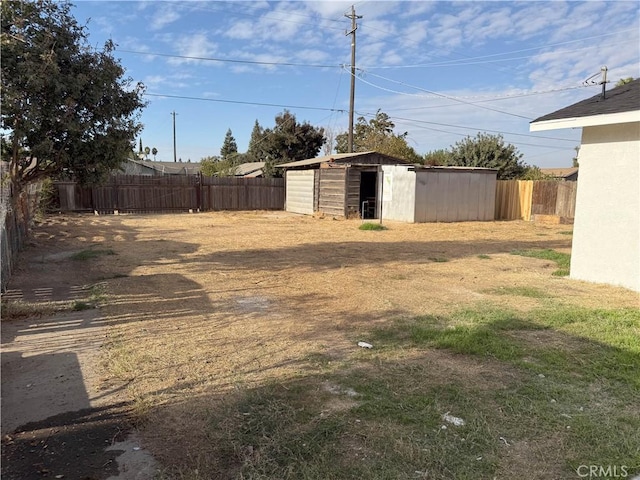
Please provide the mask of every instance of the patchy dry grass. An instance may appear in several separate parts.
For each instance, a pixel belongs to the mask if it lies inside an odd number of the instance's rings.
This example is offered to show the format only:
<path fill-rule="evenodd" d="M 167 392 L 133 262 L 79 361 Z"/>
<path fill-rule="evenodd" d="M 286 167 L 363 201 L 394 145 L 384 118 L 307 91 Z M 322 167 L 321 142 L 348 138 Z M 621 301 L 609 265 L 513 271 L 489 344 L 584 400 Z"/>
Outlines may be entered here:
<path fill-rule="evenodd" d="M 352 352 L 339 363 L 332 363 L 323 353 L 310 354 L 307 373 L 252 388 L 242 388 L 198 410 L 199 436 L 198 469 L 218 478 L 525 478 L 571 478 L 580 464 L 624 465 L 637 472 L 640 411 L 633 401 L 640 392 L 640 348 L 636 341 L 640 326 L 640 315 L 636 309 L 590 310 L 558 307 L 524 314 L 489 308 L 460 311 L 448 317 L 422 317 L 399 320 L 369 332 L 375 349 Z M 175 464 L 167 473 L 169 479 L 192 471 L 188 461 Z M 446 413 L 464 420 L 464 425 L 456 426 L 443 419 Z M 592 326 L 595 321 L 605 322 L 594 332 Z"/>
<path fill-rule="evenodd" d="M 76 311 L 83 309 L 79 306 L 79 302 L 61 301 L 55 301 L 37 302 L 17 300 L 18 301 L 11 301 L 3 299 L 1 303 L 1 312 L 0 316 L 3 320 L 8 321 L 23 318 L 49 316 L 60 312 L 69 311 Z"/>
<path fill-rule="evenodd" d="M 558 270 L 554 271 L 552 275 L 559 276 L 569 276 L 570 260 L 570 255 L 565 253 L 559 252 L 549 249 L 542 249 L 540 250 L 514 250 L 511 254 L 516 255 L 554 261 L 558 265 Z"/>
<path fill-rule="evenodd" d="M 89 242 L 117 254 L 90 258 L 83 270 L 104 280 L 99 300 L 109 328 L 105 354 L 106 376 L 125 381 L 145 443 L 163 464 L 163 478 L 203 479 L 208 478 L 412 478 L 449 479 L 574 478 L 576 467 L 583 463 L 625 464 L 637 472 L 640 414 L 637 403 L 640 329 L 636 294 L 623 289 L 572 281 L 552 275 L 557 268 L 555 257 L 545 262 L 510 252 L 551 251 L 569 255 L 571 238 L 561 232 L 567 227 L 514 222 L 409 225 L 397 223 L 379 236 L 358 230 L 359 220 L 333 220 L 264 212 L 150 216 L 68 217 L 41 230 L 46 241 L 80 249 Z M 463 427 L 448 423 L 442 416 L 447 413 L 465 420 Z M 360 340 L 374 344 L 373 350 L 357 347 Z"/>

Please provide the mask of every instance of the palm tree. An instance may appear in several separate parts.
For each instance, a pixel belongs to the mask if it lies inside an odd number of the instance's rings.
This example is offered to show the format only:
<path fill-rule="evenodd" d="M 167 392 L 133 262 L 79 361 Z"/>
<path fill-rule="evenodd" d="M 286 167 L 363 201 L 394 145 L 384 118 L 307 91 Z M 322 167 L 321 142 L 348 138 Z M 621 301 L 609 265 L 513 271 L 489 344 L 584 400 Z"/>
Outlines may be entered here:
<path fill-rule="evenodd" d="M 153 147 L 151 151 L 151 152 L 154 157 L 154 161 L 156 160 L 156 156 L 158 152 L 157 148 Z"/>

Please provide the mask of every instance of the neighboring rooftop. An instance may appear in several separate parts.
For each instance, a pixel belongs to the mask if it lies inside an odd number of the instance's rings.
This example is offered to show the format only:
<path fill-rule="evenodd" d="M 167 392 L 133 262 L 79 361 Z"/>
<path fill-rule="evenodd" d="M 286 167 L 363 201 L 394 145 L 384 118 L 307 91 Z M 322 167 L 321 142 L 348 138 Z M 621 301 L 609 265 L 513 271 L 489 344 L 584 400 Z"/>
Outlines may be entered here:
<path fill-rule="evenodd" d="M 263 169 L 265 165 L 265 162 L 247 162 L 239 165 L 234 168 L 234 176 L 251 178 L 256 177 L 263 175 Z"/>
<path fill-rule="evenodd" d="M 130 162 L 152 169 L 165 174 L 185 174 L 194 175 L 200 173 L 201 165 L 197 162 L 177 162 L 155 161 L 139 159 L 129 159 Z"/>
<path fill-rule="evenodd" d="M 557 178 L 566 179 L 572 178 L 573 176 L 577 176 L 578 171 L 578 167 L 572 167 L 568 168 L 540 168 L 541 173 Z"/>

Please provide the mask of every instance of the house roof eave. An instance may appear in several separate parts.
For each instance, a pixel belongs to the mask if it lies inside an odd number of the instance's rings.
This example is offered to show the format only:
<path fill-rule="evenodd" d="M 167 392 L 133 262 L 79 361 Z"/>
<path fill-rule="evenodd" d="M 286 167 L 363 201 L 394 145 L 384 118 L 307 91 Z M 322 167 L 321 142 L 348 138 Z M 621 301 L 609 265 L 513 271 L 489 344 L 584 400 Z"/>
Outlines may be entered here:
<path fill-rule="evenodd" d="M 606 114 L 599 114 L 590 116 L 574 117 L 556 119 L 540 121 L 535 121 L 530 124 L 530 132 L 572 128 L 577 128 L 627 123 L 640 122 L 640 109 L 630 111 Z"/>

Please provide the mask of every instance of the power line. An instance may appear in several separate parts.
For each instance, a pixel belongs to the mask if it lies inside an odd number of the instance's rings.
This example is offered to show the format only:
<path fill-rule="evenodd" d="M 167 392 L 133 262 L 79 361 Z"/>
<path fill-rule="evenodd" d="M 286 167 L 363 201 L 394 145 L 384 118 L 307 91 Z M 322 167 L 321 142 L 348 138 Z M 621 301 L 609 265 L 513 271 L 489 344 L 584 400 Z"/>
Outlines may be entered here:
<path fill-rule="evenodd" d="M 340 109 L 321 107 L 302 106 L 270 103 L 255 102 L 231 100 L 216 99 L 200 97 L 184 96 L 165 94 L 158 94 L 145 92 L 144 95 L 149 96 L 165 98 L 192 100 L 214 102 L 222 103 L 237 104 L 274 107 L 297 109 L 301 109 L 323 111 L 327 111 L 345 113 L 347 110 Z"/>
<path fill-rule="evenodd" d="M 533 94 L 525 94 L 492 98 L 473 102 L 460 100 L 463 98 L 482 98 L 473 96 L 465 97 L 455 97 L 445 96 L 445 97 L 470 106 L 475 106 L 493 111 L 523 118 L 529 120 L 529 118 L 517 114 L 511 113 L 488 107 L 483 106 L 478 104 L 493 101 L 524 97 L 525 96 L 534 95 Z M 386 88 L 367 81 L 360 77 L 358 77 L 359 81 L 378 89 L 395 94 L 409 96 L 424 98 L 437 98 L 443 96 L 443 94 L 427 95 L 408 93 Z M 457 104 L 445 104 L 443 105 L 427 106 L 402 109 L 394 109 L 390 111 L 416 110 L 420 110 L 438 108 L 444 108 L 459 105 Z M 560 91 L 572 89 L 589 87 L 587 85 L 577 86 L 561 89 L 555 89 L 552 91 Z M 535 94 L 548 93 L 546 92 L 536 92 Z"/>
<path fill-rule="evenodd" d="M 154 56 L 185 59 L 204 61 L 222 62 L 231 63 L 278 66 L 289 66 L 315 68 L 341 68 L 343 65 L 313 64 L 306 64 L 290 62 L 279 62 L 257 61 L 230 59 L 226 59 L 211 57 L 202 57 L 182 55 L 148 52 L 125 50 L 120 50 L 119 48 L 118 52 L 132 54 Z"/>
<path fill-rule="evenodd" d="M 400 124 L 409 125 L 414 127 L 432 131 L 454 135 L 458 137 L 468 137 L 468 135 L 457 132 L 454 132 L 446 130 L 423 126 L 424 125 L 415 125 L 410 122 L 399 121 Z M 544 148 L 552 148 L 556 150 L 567 150 L 574 147 L 568 147 L 556 148 L 558 147 L 553 145 L 537 144 L 516 141 L 512 142 L 508 142 L 516 146 L 528 146 Z M 500 132 L 506 135 L 524 135 L 505 132 Z M 535 137 L 538 138 L 553 138 L 551 137 Z M 458 128 L 466 128 L 464 127 L 455 127 Z M 398 120 L 398 117 L 393 118 Z M 490 130 L 484 130 L 485 132 Z M 559 138 L 554 140 L 560 140 Z"/>
<path fill-rule="evenodd" d="M 521 115 L 477 104 L 463 100 L 443 94 L 425 89 L 417 86 L 412 85 L 402 82 L 391 79 L 375 74 L 369 72 L 370 75 L 386 80 L 390 82 L 395 83 L 411 88 L 431 94 L 437 96 L 449 99 L 464 104 L 475 106 L 484 109 L 520 118 L 528 120 L 531 120 L 531 118 Z"/>
<path fill-rule="evenodd" d="M 150 93 L 145 92 L 144 95 L 163 98 L 169 98 L 225 103 L 286 108 L 325 111 L 346 113 L 346 110 L 342 109 L 280 104 L 216 99 L 197 97 Z M 546 136 L 525 134 L 488 129 L 480 127 L 475 127 L 458 125 L 414 119 L 404 117 L 394 116 L 393 119 L 401 120 L 417 124 L 423 124 L 471 130 L 510 135 L 520 136 L 541 139 L 541 138 L 575 143 L 575 140 Z M 366 117 L 375 117 L 376 113 L 364 112 L 356 112 L 357 114 Z"/>
<path fill-rule="evenodd" d="M 472 102 L 475 103 L 481 103 L 519 98 L 530 96 L 541 95 L 558 92 L 579 89 L 589 88 L 591 85 L 578 85 L 574 86 L 570 86 L 561 88 L 539 91 L 535 91 L 511 95 L 495 96 L 459 96 L 454 98 L 483 99 Z M 391 111 L 397 111 L 418 110 L 438 108 L 441 108 L 458 105 L 454 103 L 450 103 L 448 104 L 437 105 L 418 107 L 404 108 L 388 110 Z M 436 98 L 435 96 L 429 95 L 424 95 L 423 98 Z"/>
<path fill-rule="evenodd" d="M 502 131 L 476 127 L 465 126 L 449 124 L 438 122 L 434 122 L 428 121 L 395 116 L 393 116 L 393 119 L 402 120 L 419 124 L 424 124 L 448 127 L 487 132 L 509 135 L 513 135 L 534 138 L 541 139 L 541 138 L 575 143 L 576 140 L 545 136 Z M 359 115 L 369 117 L 375 117 L 376 113 L 364 112 L 357 112 Z M 452 133 L 451 131 L 446 133 Z"/>

